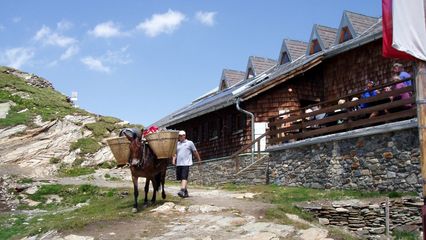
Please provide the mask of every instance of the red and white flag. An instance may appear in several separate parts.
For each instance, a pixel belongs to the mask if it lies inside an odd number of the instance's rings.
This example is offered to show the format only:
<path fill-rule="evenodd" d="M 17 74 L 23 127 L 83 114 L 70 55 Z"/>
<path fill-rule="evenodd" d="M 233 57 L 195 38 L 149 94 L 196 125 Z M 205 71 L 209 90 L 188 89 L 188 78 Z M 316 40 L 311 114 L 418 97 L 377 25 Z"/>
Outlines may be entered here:
<path fill-rule="evenodd" d="M 408 59 L 414 60 L 416 58 L 426 61 L 426 35 L 425 0 L 382 0 L 383 26 L 383 48 L 382 53 L 384 57 L 388 57 Z"/>

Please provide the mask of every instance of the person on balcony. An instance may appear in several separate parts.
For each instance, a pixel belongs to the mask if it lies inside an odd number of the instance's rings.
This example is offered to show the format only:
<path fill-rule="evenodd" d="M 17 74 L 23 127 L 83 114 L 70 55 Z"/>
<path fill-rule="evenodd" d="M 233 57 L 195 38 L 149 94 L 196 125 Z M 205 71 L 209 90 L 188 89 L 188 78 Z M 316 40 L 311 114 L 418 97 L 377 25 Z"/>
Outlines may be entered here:
<path fill-rule="evenodd" d="M 398 63 L 394 63 L 392 69 L 392 74 L 393 72 L 394 76 L 397 76 L 401 79 L 400 80 L 410 79 L 411 77 L 411 75 L 409 73 L 405 72 L 402 64 Z M 404 82 L 406 86 L 412 86 L 412 81 L 410 80 L 408 80 Z"/>
<path fill-rule="evenodd" d="M 398 82 L 398 81 L 404 80 L 397 76 L 394 76 L 392 79 L 393 81 L 398 83 L 395 84 L 393 88 L 396 90 L 397 89 L 401 89 L 407 87 L 406 82 Z M 411 96 L 410 92 L 404 92 L 399 95 L 394 97 L 391 97 L 391 101 L 393 101 L 409 99 Z M 403 106 L 399 107 L 395 109 L 392 110 L 394 111 L 399 111 L 408 109 L 412 107 L 412 104 L 406 104 Z"/>
<path fill-rule="evenodd" d="M 365 90 L 361 95 L 361 99 L 365 99 L 371 97 L 377 96 L 380 92 L 378 89 L 373 90 L 374 85 L 375 85 L 373 81 L 369 80 L 366 82 L 367 86 Z M 361 104 L 360 105 L 360 109 L 364 109 L 372 106 L 376 104 L 372 103 L 363 103 Z M 378 112 L 376 111 L 374 112 L 372 112 L 369 116 L 369 118 L 372 118 L 378 115 Z"/>

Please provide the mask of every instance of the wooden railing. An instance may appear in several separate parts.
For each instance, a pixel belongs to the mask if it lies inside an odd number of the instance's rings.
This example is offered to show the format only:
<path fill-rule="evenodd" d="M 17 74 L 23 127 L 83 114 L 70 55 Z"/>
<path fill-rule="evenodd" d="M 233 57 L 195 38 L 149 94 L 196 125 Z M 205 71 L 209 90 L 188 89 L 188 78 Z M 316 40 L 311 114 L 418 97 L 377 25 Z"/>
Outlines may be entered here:
<path fill-rule="evenodd" d="M 413 82 L 412 86 L 386 91 L 382 89 L 408 80 L 406 80 L 385 84 L 371 89 L 372 90 L 381 90 L 381 93 L 373 97 L 365 98 L 360 98 L 360 96 L 364 91 L 345 96 L 339 98 L 309 106 L 308 107 L 285 113 L 271 119 L 269 123 L 269 132 L 270 137 L 268 143 L 270 145 L 283 143 L 291 141 L 295 141 L 312 137 L 354 129 L 393 121 L 406 118 L 415 117 L 416 113 Z M 305 110 L 319 105 L 319 109 L 305 114 Z M 399 95 L 409 93 L 410 97 L 406 99 L 399 99 Z M 371 106 L 361 109 L 357 108 L 362 104 L 368 104 Z M 342 104 L 337 104 L 339 99 L 344 99 L 346 102 Z M 325 113 L 325 117 L 319 119 L 317 116 Z M 354 97 L 358 97 L 359 99 L 355 101 L 350 101 Z M 376 116 L 372 116 L 373 113 L 380 113 Z"/>
<path fill-rule="evenodd" d="M 255 151 L 254 156 L 256 156 L 256 158 L 254 159 L 252 159 L 252 163 L 255 161 L 260 159 L 261 157 L 261 146 L 260 141 L 264 138 L 265 138 L 269 135 L 268 131 L 258 137 L 250 143 L 244 146 L 239 150 L 233 154 L 229 157 L 235 161 L 236 171 L 237 172 L 239 172 L 240 166 L 240 160 L 239 158 L 240 154 L 244 153 L 248 149 L 253 148 L 257 143 L 257 151 Z"/>

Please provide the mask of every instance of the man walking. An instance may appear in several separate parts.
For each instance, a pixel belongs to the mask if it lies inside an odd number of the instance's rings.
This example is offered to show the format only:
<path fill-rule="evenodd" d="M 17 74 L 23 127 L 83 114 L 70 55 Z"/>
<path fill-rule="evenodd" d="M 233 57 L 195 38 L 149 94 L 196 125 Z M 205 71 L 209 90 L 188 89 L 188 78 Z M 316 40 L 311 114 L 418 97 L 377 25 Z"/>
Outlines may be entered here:
<path fill-rule="evenodd" d="M 188 182 L 189 168 L 193 163 L 192 159 L 194 154 L 199 163 L 201 163 L 201 159 L 198 152 L 195 147 L 194 143 L 191 141 L 186 139 L 186 135 L 185 131 L 179 131 L 179 137 L 178 139 L 176 155 L 174 156 L 172 161 L 173 165 L 176 165 L 176 179 L 181 182 L 181 189 L 178 193 L 178 196 L 185 198 L 189 196 L 187 188 Z"/>

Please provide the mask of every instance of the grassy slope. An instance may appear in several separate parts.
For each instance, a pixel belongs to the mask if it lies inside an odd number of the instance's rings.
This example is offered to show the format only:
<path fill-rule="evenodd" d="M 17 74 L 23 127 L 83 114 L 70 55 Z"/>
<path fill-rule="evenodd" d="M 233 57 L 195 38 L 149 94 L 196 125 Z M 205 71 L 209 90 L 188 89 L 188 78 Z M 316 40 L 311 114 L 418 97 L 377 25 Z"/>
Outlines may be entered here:
<path fill-rule="evenodd" d="M 89 113 L 83 110 L 72 107 L 72 104 L 66 101 L 66 96 L 50 88 L 39 88 L 28 85 L 25 80 L 9 74 L 3 73 L 4 67 L 0 67 L 0 103 L 12 101 L 17 105 L 12 107 L 5 119 L 0 119 L 0 128 L 22 124 L 31 125 L 32 120 L 36 115 L 40 115 L 44 121 L 64 117 L 65 115 L 77 113 L 83 115 L 89 115 Z M 31 98 L 26 99 L 19 96 L 15 93 L 26 94 Z M 17 112 L 28 108 L 28 111 L 21 113 Z"/>
<path fill-rule="evenodd" d="M 0 239 L 18 239 L 25 236 L 34 235 L 52 230 L 56 230 L 60 231 L 72 229 L 79 229 L 91 223 L 102 221 L 125 219 L 136 219 L 147 218 L 146 212 L 164 203 L 164 200 L 158 200 L 158 203 L 143 210 L 138 214 L 133 214 L 130 210 L 134 201 L 128 195 L 130 191 L 127 189 L 121 189 L 101 188 L 91 185 L 69 186 L 53 184 L 49 185 L 43 185 L 35 194 L 28 197 L 33 200 L 42 203 L 35 207 L 31 207 L 27 205 L 20 205 L 20 209 L 30 210 L 37 209 L 48 211 L 34 217 L 24 214 L 4 213 L 0 213 Z M 62 202 L 57 202 L 47 203 L 47 198 L 54 193 L 62 198 Z M 86 204 L 82 207 L 71 211 L 67 210 L 76 206 L 78 204 Z M 171 201 L 176 202 L 178 199 L 170 195 L 167 201 Z"/>

